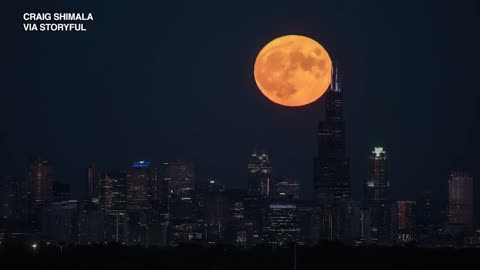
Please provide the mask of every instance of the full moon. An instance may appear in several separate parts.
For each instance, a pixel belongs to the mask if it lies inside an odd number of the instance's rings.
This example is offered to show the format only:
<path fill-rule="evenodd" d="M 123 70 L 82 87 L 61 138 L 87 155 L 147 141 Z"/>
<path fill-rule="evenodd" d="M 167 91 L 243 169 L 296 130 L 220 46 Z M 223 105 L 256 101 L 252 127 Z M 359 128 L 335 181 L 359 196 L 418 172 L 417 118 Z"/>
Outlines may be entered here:
<path fill-rule="evenodd" d="M 270 42 L 261 50 L 256 59 L 254 69 L 254 75 L 257 86 L 266 97 L 275 103 L 286 106 L 301 106 L 309 104 L 320 98 L 326 91 L 331 83 L 332 63 L 329 55 L 322 45 L 310 38 L 298 35 L 287 35 L 275 39 Z"/>

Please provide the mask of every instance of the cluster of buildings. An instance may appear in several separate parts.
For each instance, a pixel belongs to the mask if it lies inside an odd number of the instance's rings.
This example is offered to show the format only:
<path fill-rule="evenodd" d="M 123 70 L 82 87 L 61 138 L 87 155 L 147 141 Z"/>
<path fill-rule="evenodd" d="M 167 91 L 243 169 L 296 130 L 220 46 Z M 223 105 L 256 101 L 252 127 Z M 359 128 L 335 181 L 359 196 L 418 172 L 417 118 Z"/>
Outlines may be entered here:
<path fill-rule="evenodd" d="M 480 246 L 480 233 L 475 213 L 474 180 L 468 171 L 453 171 L 448 180 L 448 205 L 439 208 L 441 213 L 437 216 L 431 194 L 426 191 L 418 201 L 401 200 L 396 202 L 391 198 L 387 151 L 382 147 L 374 147 L 369 155 L 370 171 L 364 186 L 363 199 L 355 200 L 351 198 L 350 163 L 345 147 L 346 135 L 343 114 L 343 95 L 337 76 L 325 96 L 325 118 L 318 125 L 318 153 L 314 160 L 313 196 L 310 200 L 300 200 L 300 184 L 295 177 L 273 178 L 270 157 L 264 152 L 253 152 L 249 158 L 247 169 L 246 189 L 228 189 L 214 179 L 197 181 L 194 162 L 179 160 L 158 164 L 147 161 L 134 161 L 126 170 L 110 171 L 91 166 L 85 178 L 86 198 L 79 200 L 71 200 L 69 186 L 55 181 L 54 166 L 48 160 L 39 160 L 29 163 L 25 177 L 5 177 L 0 185 L 0 241 L 11 239 L 58 244 L 86 244 L 115 242 L 127 245 L 152 246 L 174 246 L 186 243 L 209 245 L 225 244 L 246 247 L 265 245 L 277 247 L 288 246 L 294 243 L 300 245 L 314 245 L 326 240 L 341 242 L 348 245 L 371 245 Z"/>

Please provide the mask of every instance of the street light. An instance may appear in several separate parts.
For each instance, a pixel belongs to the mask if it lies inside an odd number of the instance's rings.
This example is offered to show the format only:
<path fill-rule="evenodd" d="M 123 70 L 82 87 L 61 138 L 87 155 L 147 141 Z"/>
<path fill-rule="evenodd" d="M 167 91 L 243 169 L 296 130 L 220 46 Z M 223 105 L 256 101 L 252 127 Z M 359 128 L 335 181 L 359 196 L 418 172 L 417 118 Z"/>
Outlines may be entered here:
<path fill-rule="evenodd" d="M 36 252 L 37 244 L 33 243 L 35 244 L 32 244 L 32 247 L 35 255 Z"/>

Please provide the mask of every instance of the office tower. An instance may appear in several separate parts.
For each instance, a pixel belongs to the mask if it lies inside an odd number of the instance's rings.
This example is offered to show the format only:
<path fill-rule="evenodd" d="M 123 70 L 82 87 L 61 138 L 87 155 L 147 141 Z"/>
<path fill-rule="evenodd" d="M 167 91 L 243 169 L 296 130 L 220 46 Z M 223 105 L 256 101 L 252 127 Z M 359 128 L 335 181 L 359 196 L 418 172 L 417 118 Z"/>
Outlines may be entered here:
<path fill-rule="evenodd" d="M 40 204 L 51 201 L 53 197 L 53 170 L 51 162 L 47 160 L 42 160 L 38 161 L 35 161 L 30 164 L 27 171 L 27 184 L 31 197 L 32 201 L 36 204 Z"/>
<path fill-rule="evenodd" d="M 225 187 L 213 179 L 208 179 L 207 181 L 199 185 L 197 192 L 197 206 L 200 213 L 199 218 L 204 222 L 206 227 L 205 231 L 206 233 L 205 237 L 206 243 L 210 245 L 215 244 L 223 243 L 224 239 L 224 234 L 227 216 L 227 204 L 225 194 Z"/>
<path fill-rule="evenodd" d="M 238 189 L 230 189 L 225 192 L 227 209 L 226 226 L 224 234 L 225 241 L 235 246 L 242 247 L 247 246 L 247 239 L 246 216 L 245 201 L 245 197 L 247 197 L 247 191 Z"/>
<path fill-rule="evenodd" d="M 432 193 L 429 191 L 425 191 L 427 192 L 423 192 L 418 200 L 416 207 L 416 224 L 424 226 L 433 224 L 434 220 L 432 206 Z"/>
<path fill-rule="evenodd" d="M 190 197 L 195 189 L 195 168 L 193 162 L 187 161 L 178 160 L 176 161 L 168 162 L 163 164 L 162 171 L 162 176 L 165 182 L 167 182 L 168 188 L 168 192 L 169 196 L 181 197 L 182 196 Z"/>
<path fill-rule="evenodd" d="M 396 239 L 397 243 L 401 244 L 412 243 L 415 239 L 415 220 L 416 206 L 416 202 L 412 201 L 397 201 L 396 206 Z"/>
<path fill-rule="evenodd" d="M 97 203 L 88 202 L 83 208 L 80 212 L 78 219 L 79 226 L 78 239 L 78 243 L 82 245 L 97 243 L 102 243 L 105 239 L 105 215 Z"/>
<path fill-rule="evenodd" d="M 63 201 L 61 202 L 53 202 L 42 207 L 41 212 L 41 236 L 43 240 L 48 240 L 59 244 L 66 243 L 77 243 L 78 227 L 78 201 L 69 201 L 67 202 Z"/>
<path fill-rule="evenodd" d="M 380 244 L 392 244 L 392 207 L 390 199 L 390 195 L 388 175 L 387 156 L 386 151 L 381 147 L 375 147 L 370 156 L 370 176 L 366 184 L 366 195 L 367 205 L 370 211 L 371 229 L 371 240 Z"/>
<path fill-rule="evenodd" d="M 151 192 L 151 180 L 150 161 L 134 161 L 131 166 L 126 172 L 127 186 L 127 210 L 145 210 L 150 208 L 149 204 Z"/>
<path fill-rule="evenodd" d="M 299 239 L 297 241 L 297 245 L 309 245 L 313 244 L 311 236 L 312 236 L 312 217 L 313 209 L 311 201 L 307 201 L 301 200 L 303 201 L 296 201 L 297 219 L 298 225 L 300 229 Z"/>
<path fill-rule="evenodd" d="M 65 184 L 57 181 L 54 181 L 53 186 L 53 201 L 59 202 L 60 201 L 66 201 L 70 200 L 70 186 L 69 184 Z"/>
<path fill-rule="evenodd" d="M 448 184 L 449 188 L 448 213 L 448 223 L 452 225 L 462 225 L 469 229 L 473 229 L 473 178 L 469 172 L 463 171 L 455 171 L 450 174 L 450 176 Z"/>
<path fill-rule="evenodd" d="M 194 163 L 189 161 L 178 160 L 176 161 L 164 163 L 161 169 L 161 177 L 166 184 L 168 192 L 169 232 L 169 245 L 175 246 L 181 243 L 196 242 L 202 241 L 204 237 L 204 228 L 203 220 L 199 219 L 198 206 L 195 194 L 196 184 Z"/>
<path fill-rule="evenodd" d="M 324 95 L 325 105 L 325 119 L 318 124 L 318 152 L 317 156 L 314 160 L 314 214 L 314 226 L 313 230 L 315 241 L 324 239 L 333 240 L 338 240 L 345 225 L 342 216 L 341 201 L 350 199 L 349 162 L 346 152 L 346 137 L 345 124 L 343 114 L 343 90 L 341 89 L 338 77 L 338 70 L 336 70 L 333 78 L 331 86 Z"/>
<path fill-rule="evenodd" d="M 273 195 L 272 197 L 276 200 L 298 200 L 300 196 L 300 185 L 298 181 L 295 177 L 285 177 L 281 178 L 277 178 L 273 186 Z"/>
<path fill-rule="evenodd" d="M 105 213 L 105 240 L 117 242 L 126 243 L 128 239 L 128 227 L 127 204 L 127 185 L 125 173 L 111 172 L 109 173 L 103 173 L 100 180 L 103 184 L 103 188 L 101 200 L 101 205 Z"/>
<path fill-rule="evenodd" d="M 87 170 L 87 185 L 86 196 L 88 201 L 93 202 L 98 204 L 99 202 L 102 190 L 102 186 L 100 182 L 100 173 L 97 168 L 93 165 L 91 165 Z"/>
<path fill-rule="evenodd" d="M 253 198 L 264 198 L 268 197 L 270 192 L 271 172 L 271 164 L 268 155 L 265 153 L 260 153 L 255 152 L 251 154 L 248 165 L 248 187 L 249 195 Z"/>
<path fill-rule="evenodd" d="M 301 232 L 300 224 L 299 226 L 298 221 L 296 203 L 270 203 L 266 211 L 266 219 L 263 225 L 262 231 L 262 235 L 266 244 L 275 247 L 284 247 L 299 241 Z"/>
<path fill-rule="evenodd" d="M 29 209 L 30 211 L 29 200 L 27 194 L 26 182 L 24 178 L 14 177 L 5 177 L 1 183 L 0 181 L 0 229 L 2 229 L 6 232 L 13 233 L 24 232 L 28 230 Z"/>

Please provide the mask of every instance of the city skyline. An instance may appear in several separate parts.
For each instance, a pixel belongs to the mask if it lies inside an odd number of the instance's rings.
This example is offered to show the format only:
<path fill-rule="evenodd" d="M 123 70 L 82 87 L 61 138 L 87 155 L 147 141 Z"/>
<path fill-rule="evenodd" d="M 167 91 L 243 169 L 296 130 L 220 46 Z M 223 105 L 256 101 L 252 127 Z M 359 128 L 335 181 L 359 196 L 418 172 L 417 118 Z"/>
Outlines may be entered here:
<path fill-rule="evenodd" d="M 1 175 L 23 175 L 28 158 L 39 155 L 57 164 L 57 176 L 72 185 L 72 192 L 81 194 L 84 167 L 92 163 L 118 170 L 133 160 L 164 160 L 185 159 L 197 161 L 199 179 L 214 177 L 232 185 L 242 182 L 243 165 L 256 144 L 268 150 L 278 175 L 296 175 L 304 187 L 312 180 L 311 157 L 315 155 L 317 121 L 322 118 L 323 99 L 304 107 L 287 109 L 271 104 L 258 90 L 253 79 L 253 64 L 260 49 L 274 38 L 287 34 L 301 34 L 317 40 L 324 46 L 340 69 L 342 85 L 345 92 L 346 146 L 350 153 L 351 164 L 352 196 L 359 197 L 362 192 L 362 183 L 368 176 L 368 154 L 375 145 L 385 146 L 392 158 L 390 166 L 393 195 L 415 199 L 420 191 L 431 187 L 434 198 L 443 198 L 447 194 L 443 180 L 453 169 L 468 169 L 478 176 L 479 129 L 477 83 L 476 79 L 479 41 L 476 32 L 478 2 L 453 3 L 426 1 L 419 3 L 359 3 L 355 1 L 300 2 L 292 5 L 287 1 L 261 5 L 245 2 L 233 7 L 212 4 L 207 6 L 151 3 L 144 6 L 116 5 L 86 1 L 71 4 L 70 9 L 94 13 L 94 19 L 86 33 L 33 33 L 20 31 L 18 17 L 28 7 L 29 12 L 64 11 L 61 4 L 28 1 L 14 6 L 7 16 L 7 35 L 14 39 L 6 58 L 7 67 L 1 94 L 2 105 L 0 116 L 5 128 L 1 135 L 0 146 L 6 154 L 0 155 Z M 312 190 L 306 188 L 303 195 L 308 197 Z M 414 184 L 419 190 L 411 189 Z"/>

